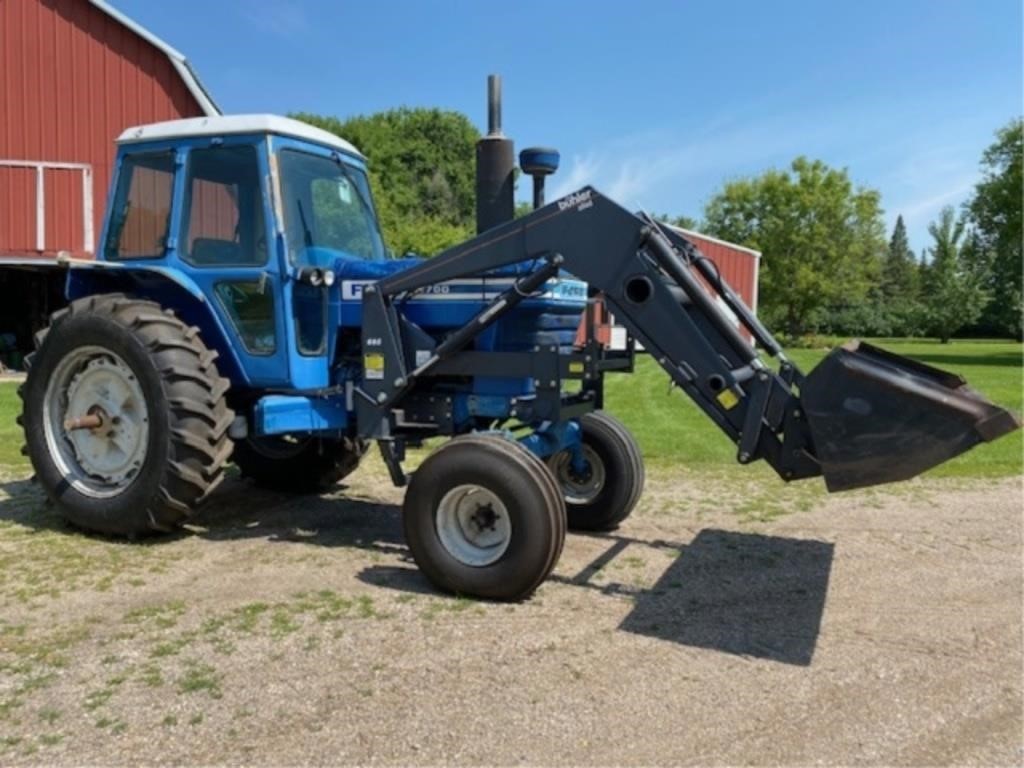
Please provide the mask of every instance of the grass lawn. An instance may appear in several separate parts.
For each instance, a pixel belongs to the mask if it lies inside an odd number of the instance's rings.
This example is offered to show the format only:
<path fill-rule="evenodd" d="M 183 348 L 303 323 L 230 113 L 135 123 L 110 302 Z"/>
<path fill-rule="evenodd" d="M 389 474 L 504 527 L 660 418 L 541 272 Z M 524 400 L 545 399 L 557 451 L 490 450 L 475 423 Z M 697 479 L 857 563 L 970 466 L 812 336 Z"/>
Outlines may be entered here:
<path fill-rule="evenodd" d="M 0 466 L 12 467 L 19 466 L 28 466 L 28 460 L 21 455 L 21 447 L 24 441 L 22 430 L 16 423 L 16 418 L 21 409 L 21 402 L 17 395 L 18 384 L 13 382 L 0 382 Z"/>
<path fill-rule="evenodd" d="M 634 375 L 611 375 L 607 377 L 607 409 L 623 420 L 637 436 L 647 460 L 654 465 L 674 465 L 697 469 L 750 472 L 735 463 L 735 446 L 677 389 L 669 391 L 667 375 L 649 358 L 642 355 Z M 962 374 L 972 386 L 996 402 L 1021 413 L 1024 385 L 1023 349 L 1020 343 L 998 341 L 955 341 L 945 346 L 931 340 L 888 340 L 876 341 L 889 350 Z M 994 443 L 983 445 L 931 471 L 931 476 L 990 477 L 1018 475 L 1024 468 L 1024 441 L 1019 431 Z M 14 420 L 20 409 L 15 383 L 0 383 L 0 465 L 27 468 L 27 461 L 19 454 L 23 438 Z M 793 350 L 790 356 L 808 373 L 825 355 L 827 350 Z"/>

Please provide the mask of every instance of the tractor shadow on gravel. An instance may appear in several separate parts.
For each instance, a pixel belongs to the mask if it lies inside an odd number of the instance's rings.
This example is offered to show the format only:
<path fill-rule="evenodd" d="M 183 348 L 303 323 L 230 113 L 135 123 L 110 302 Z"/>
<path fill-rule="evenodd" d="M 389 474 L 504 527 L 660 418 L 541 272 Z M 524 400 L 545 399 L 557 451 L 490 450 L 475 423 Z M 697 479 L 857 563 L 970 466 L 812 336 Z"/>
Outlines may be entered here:
<path fill-rule="evenodd" d="M 618 627 L 625 631 L 689 646 L 803 666 L 811 663 L 820 629 L 835 548 L 828 542 L 705 528 L 687 544 L 631 537 L 619 533 L 582 535 L 609 545 L 574 576 L 553 574 L 550 581 L 633 600 L 633 608 Z M 435 590 L 415 567 L 404 541 L 398 505 L 342 496 L 296 496 L 262 490 L 231 477 L 182 532 L 140 539 L 135 546 L 157 546 L 182 537 L 196 536 L 214 541 L 262 539 L 269 543 L 296 542 L 323 547 L 360 549 L 393 557 L 399 562 L 364 567 L 355 577 L 372 586 L 412 593 L 435 594 Z M 0 483 L 6 498 L 0 499 L 0 520 L 77 537 L 84 534 L 64 522 L 44 501 L 39 487 L 28 479 Z M 630 546 L 654 547 L 675 556 L 653 586 L 645 589 L 614 583 L 599 583 L 594 577 Z"/>
<path fill-rule="evenodd" d="M 74 531 L 47 503 L 39 486 L 29 478 L 0 481 L 0 523 L 11 523 L 25 526 L 34 530 Z"/>
<path fill-rule="evenodd" d="M 603 551 L 574 576 L 552 574 L 550 581 L 632 599 L 634 607 L 618 627 L 622 630 L 684 645 L 800 666 L 810 665 L 820 631 L 835 548 L 828 542 L 708 528 L 701 531 L 687 544 L 626 536 L 620 533 L 575 535 L 609 543 Z M 269 542 L 301 542 L 317 546 L 355 548 L 381 553 L 399 561 L 365 566 L 355 575 L 358 580 L 375 587 L 416 594 L 438 594 L 413 563 L 402 534 L 400 507 L 341 495 L 327 497 L 293 496 L 260 490 L 242 482 L 231 480 L 194 521 L 205 529 L 198 535 L 214 540 L 262 537 Z M 654 548 L 676 555 L 654 585 L 645 589 L 614 583 L 596 583 L 595 576 L 632 545 Z"/>
<path fill-rule="evenodd" d="M 47 502 L 38 484 L 28 478 L 0 482 L 0 524 L 12 523 L 38 531 L 47 531 L 134 546 L 159 546 L 190 537 L 199 537 L 213 541 L 263 539 L 269 543 L 296 542 L 320 546 L 369 550 L 398 557 L 412 563 L 402 533 L 400 510 L 396 505 L 340 496 L 293 495 L 263 490 L 232 476 L 217 490 L 207 504 L 198 510 L 182 530 L 145 536 L 132 540 L 84 531 L 66 522 Z M 339 486 L 339 494 L 344 492 L 344 486 Z"/>
<path fill-rule="evenodd" d="M 209 540 L 264 539 L 270 543 L 293 542 L 325 547 L 363 549 L 400 557 L 411 562 L 402 532 L 400 509 L 397 505 L 344 496 L 346 485 L 339 486 L 337 492 L 328 496 L 288 494 L 260 489 L 242 480 L 229 479 L 217 493 L 217 497 L 201 508 L 191 522 L 193 532 Z"/>
<path fill-rule="evenodd" d="M 622 630 L 685 645 L 801 666 L 810 665 L 820 630 L 835 547 L 827 542 L 705 528 L 688 544 L 642 540 L 616 534 L 594 535 L 612 545 L 572 578 L 553 576 L 554 581 L 595 589 L 605 593 L 629 595 L 634 600 L 634 607 L 619 626 Z M 593 584 L 591 578 L 629 545 L 641 545 L 679 552 L 677 557 L 650 589 L 631 589 L 618 584 Z"/>

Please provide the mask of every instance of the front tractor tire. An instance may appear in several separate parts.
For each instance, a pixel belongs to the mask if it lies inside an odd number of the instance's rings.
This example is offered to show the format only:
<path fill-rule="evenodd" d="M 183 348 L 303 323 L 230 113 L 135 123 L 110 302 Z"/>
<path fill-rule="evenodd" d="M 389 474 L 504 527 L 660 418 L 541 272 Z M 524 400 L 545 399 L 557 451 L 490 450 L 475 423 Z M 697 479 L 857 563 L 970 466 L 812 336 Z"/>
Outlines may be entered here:
<path fill-rule="evenodd" d="M 216 352 L 205 347 L 196 330 L 153 302 L 105 293 L 75 301 L 52 316 L 48 328 L 36 335 L 36 351 L 26 359 L 27 378 L 19 393 L 23 400 L 22 424 L 28 453 L 39 483 L 66 521 L 92 532 L 130 537 L 178 528 L 221 481 L 232 446 L 227 433 L 234 416 L 224 401 L 229 382 L 220 376 L 215 365 Z"/>
<path fill-rule="evenodd" d="M 311 437 L 269 436 L 265 437 L 249 437 L 236 443 L 232 460 L 238 466 L 242 476 L 248 478 L 257 486 L 278 491 L 305 494 L 315 494 L 331 490 L 344 478 L 355 471 L 368 447 L 363 440 L 345 438 L 332 440 Z"/>
<path fill-rule="evenodd" d="M 634 437 L 622 423 L 602 410 L 584 414 L 580 419 L 582 450 L 586 468 L 582 474 L 573 469 L 570 452 L 564 451 L 550 457 L 547 464 L 565 496 L 569 529 L 573 530 L 598 532 L 614 530 L 630 515 L 642 493 L 645 477 L 642 455 Z"/>
<path fill-rule="evenodd" d="M 471 435 L 451 440 L 432 453 L 414 473 L 404 500 L 403 521 L 406 541 L 419 568 L 434 585 L 447 592 L 493 600 L 516 601 L 528 598 L 550 573 L 561 554 L 566 534 L 565 507 L 560 493 L 545 465 L 525 448 L 512 441 L 489 435 Z"/>

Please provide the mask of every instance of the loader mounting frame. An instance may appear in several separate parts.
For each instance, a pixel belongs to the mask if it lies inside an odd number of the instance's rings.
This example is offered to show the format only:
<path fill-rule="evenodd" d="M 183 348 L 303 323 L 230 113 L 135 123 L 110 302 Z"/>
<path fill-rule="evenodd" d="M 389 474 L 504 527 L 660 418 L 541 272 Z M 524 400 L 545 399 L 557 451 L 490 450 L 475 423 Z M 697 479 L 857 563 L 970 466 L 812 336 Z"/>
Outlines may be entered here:
<path fill-rule="evenodd" d="M 741 464 L 764 458 L 787 481 L 821 474 L 807 426 L 801 419 L 797 390 L 804 375 L 785 357 L 779 344 L 692 245 L 645 216 L 629 212 L 589 186 L 447 251 L 418 266 L 384 279 L 364 291 L 362 347 L 384 357 L 382 374 L 365 380 L 356 388 L 357 421 L 362 437 L 398 441 L 423 399 L 416 388 L 440 376 L 481 374 L 533 378 L 536 394 L 525 402 L 510 401 L 513 416 L 528 423 L 560 422 L 602 406 L 604 372 L 633 370 L 634 339 L 639 341 L 671 378 L 738 446 L 737 457 Z M 591 296 L 599 294 L 630 334 L 626 351 L 609 351 L 595 341 L 589 321 L 586 343 L 580 351 L 565 355 L 555 347 L 539 347 L 530 352 L 466 350 L 470 341 L 561 269 L 588 283 Z M 406 323 L 394 305 L 402 297 L 436 283 L 483 274 L 499 268 L 533 261 L 532 270 L 433 350 L 427 360 L 415 366 Z M 780 361 L 779 372 L 772 371 L 719 306 L 701 279 L 710 284 L 755 340 Z M 583 381 L 580 393 L 562 394 L 562 381 L 575 378 Z M 439 404 L 433 425 L 444 427 L 444 404 Z"/>

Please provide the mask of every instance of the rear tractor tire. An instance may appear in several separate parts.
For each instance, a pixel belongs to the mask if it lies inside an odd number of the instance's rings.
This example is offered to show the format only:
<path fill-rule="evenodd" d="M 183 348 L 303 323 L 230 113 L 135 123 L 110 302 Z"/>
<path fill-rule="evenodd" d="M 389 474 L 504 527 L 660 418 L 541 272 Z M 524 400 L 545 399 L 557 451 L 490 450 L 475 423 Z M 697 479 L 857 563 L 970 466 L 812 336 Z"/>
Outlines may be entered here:
<path fill-rule="evenodd" d="M 516 601 L 528 598 L 550 573 L 561 554 L 566 534 L 565 508 L 562 496 L 545 465 L 526 449 L 513 441 L 490 435 L 469 435 L 451 440 L 432 453 L 414 473 L 405 497 L 403 516 L 405 536 L 415 561 L 428 580 L 443 591 L 493 600 Z"/>
<path fill-rule="evenodd" d="M 632 512 L 642 493 L 645 476 L 642 455 L 631 433 L 619 421 L 603 411 L 595 411 L 580 417 L 582 448 L 587 467 L 583 474 L 577 474 L 573 469 L 569 451 L 563 451 L 550 457 L 547 464 L 565 497 L 569 529 L 583 531 L 610 531 L 618 527 Z"/>
<path fill-rule="evenodd" d="M 259 487 L 291 493 L 314 494 L 328 491 L 356 469 L 368 446 L 363 440 L 353 439 L 330 440 L 308 437 L 269 436 L 265 437 L 250 437 L 236 443 L 233 460 L 242 474 Z"/>
<path fill-rule="evenodd" d="M 36 335 L 36 351 L 25 360 L 29 375 L 19 392 L 24 404 L 19 420 L 24 430 L 27 452 L 40 484 L 67 522 L 96 533 L 131 536 L 170 530 L 180 526 L 221 481 L 232 444 L 227 434 L 233 415 L 224 398 L 230 383 L 219 375 L 214 362 L 217 354 L 204 345 L 197 331 L 154 302 L 132 299 L 120 294 L 104 294 L 77 300 L 51 317 L 49 328 Z"/>

